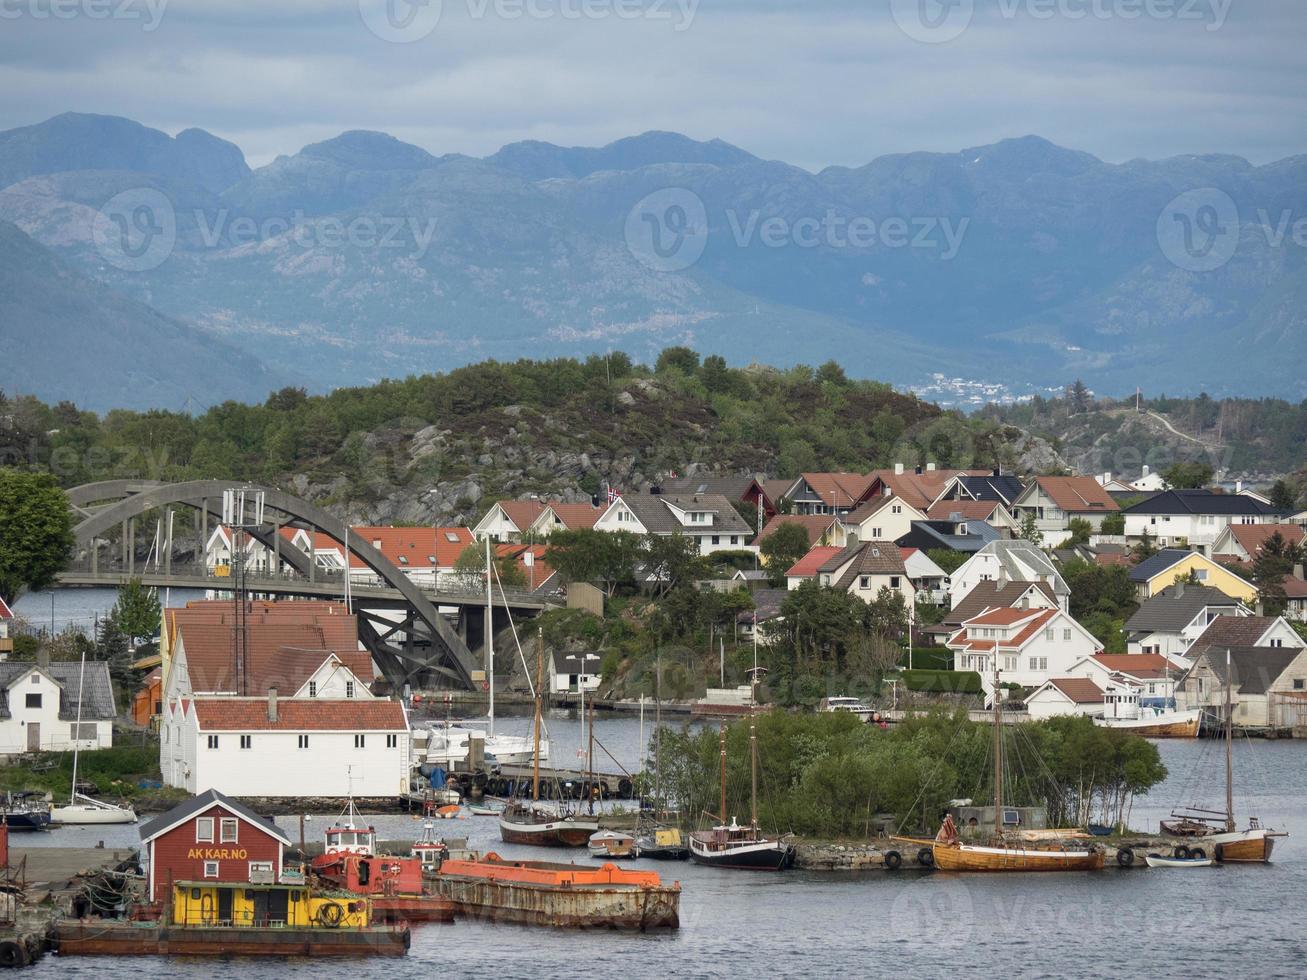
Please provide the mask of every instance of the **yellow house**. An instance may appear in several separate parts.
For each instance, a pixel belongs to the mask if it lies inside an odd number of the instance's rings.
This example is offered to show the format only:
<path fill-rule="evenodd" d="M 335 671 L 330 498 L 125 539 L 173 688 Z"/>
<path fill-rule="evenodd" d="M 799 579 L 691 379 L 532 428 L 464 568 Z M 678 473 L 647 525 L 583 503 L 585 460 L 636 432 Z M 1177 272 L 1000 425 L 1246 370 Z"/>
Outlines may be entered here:
<path fill-rule="evenodd" d="M 1141 600 L 1151 598 L 1178 580 L 1195 580 L 1199 584 L 1217 589 L 1229 596 L 1251 606 L 1256 602 L 1257 589 L 1250 583 L 1200 553 L 1181 549 L 1164 549 L 1133 568 L 1129 575 Z"/>
<path fill-rule="evenodd" d="M 171 921 L 175 924 L 185 926 L 299 926 L 330 928 L 361 928 L 370 925 L 370 902 L 365 898 L 313 894 L 305 885 L 202 881 L 183 881 L 174 884 Z"/>

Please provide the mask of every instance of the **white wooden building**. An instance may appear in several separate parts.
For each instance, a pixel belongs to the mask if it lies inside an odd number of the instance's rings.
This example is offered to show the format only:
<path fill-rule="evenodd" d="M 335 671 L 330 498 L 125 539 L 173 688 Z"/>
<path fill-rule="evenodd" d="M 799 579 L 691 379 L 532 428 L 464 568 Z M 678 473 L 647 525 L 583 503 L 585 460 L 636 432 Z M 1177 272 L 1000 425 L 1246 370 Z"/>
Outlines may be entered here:
<path fill-rule="evenodd" d="M 0 661 L 0 756 L 42 751 L 92 750 L 111 747 L 113 738 L 112 724 L 117 712 L 107 662 L 87 661 L 84 675 L 79 661 L 57 661 L 49 663 Z M 78 701 L 81 700 L 81 718 L 78 722 Z"/>

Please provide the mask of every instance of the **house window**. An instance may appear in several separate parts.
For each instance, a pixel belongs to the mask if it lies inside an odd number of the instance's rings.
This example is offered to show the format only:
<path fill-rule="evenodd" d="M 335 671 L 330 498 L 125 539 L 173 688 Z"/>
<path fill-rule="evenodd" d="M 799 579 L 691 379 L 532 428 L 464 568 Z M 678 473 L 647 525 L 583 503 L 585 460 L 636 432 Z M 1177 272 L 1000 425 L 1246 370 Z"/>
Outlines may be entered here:
<path fill-rule="evenodd" d="M 398 747 L 398 738 L 397 734 L 388 734 L 386 737 L 386 747 L 389 749 L 393 749 Z"/>
<path fill-rule="evenodd" d="M 896 515 L 897 515 L 902 513 L 902 505 L 892 505 L 891 512 Z"/>
<path fill-rule="evenodd" d="M 1072 630 L 1069 628 L 1063 628 L 1063 642 L 1070 642 L 1072 639 Z"/>
<path fill-rule="evenodd" d="M 1295 678 L 1293 681 L 1293 690 L 1304 690 L 1307 686 L 1307 680 L 1300 678 Z"/>
<path fill-rule="evenodd" d="M 1053 642 L 1055 638 L 1055 629 L 1050 627 L 1045 630 L 1045 640 L 1049 642 Z"/>
<path fill-rule="evenodd" d="M 1276 638 L 1271 640 L 1269 645 L 1276 648 L 1283 647 L 1283 639 L 1280 638 Z"/>
<path fill-rule="evenodd" d="M 859 588 L 863 590 L 868 590 L 871 586 L 870 576 L 863 575 L 865 576 L 860 576 L 859 583 Z"/>
<path fill-rule="evenodd" d="M 308 687 L 308 696 L 311 698 L 316 698 L 317 694 L 317 681 L 310 681 Z"/>
<path fill-rule="evenodd" d="M 896 589 L 900 588 L 900 577 L 896 576 L 891 576 L 890 581 L 890 586 L 892 589 Z"/>
<path fill-rule="evenodd" d="M 29 709 L 41 709 L 43 697 L 41 693 L 27 693 L 25 696 L 25 707 Z"/>
<path fill-rule="evenodd" d="M 1206 569 L 1195 569 L 1195 578 L 1199 581 L 1207 581 L 1208 573 Z"/>
<path fill-rule="evenodd" d="M 204 878 L 219 878 L 219 862 L 215 861 L 204 861 Z"/>
<path fill-rule="evenodd" d="M 240 748 L 244 750 L 251 749 L 252 747 L 252 735 L 240 735 Z"/>
<path fill-rule="evenodd" d="M 720 539 L 719 535 L 711 535 L 711 541 L 712 545 L 716 545 L 720 544 Z"/>
<path fill-rule="evenodd" d="M 365 734 L 355 734 L 354 739 L 354 744 L 356 749 L 360 749 L 365 748 Z"/>
<path fill-rule="evenodd" d="M 872 538 L 882 538 L 882 529 L 879 527 L 874 527 L 872 530 Z"/>
<path fill-rule="evenodd" d="M 220 822 L 221 843 L 234 843 L 238 842 L 238 833 L 239 821 L 235 818 L 222 818 Z"/>
<path fill-rule="evenodd" d="M 346 698 L 353 698 L 355 695 L 354 681 L 348 679 L 345 684 L 345 694 Z"/>
<path fill-rule="evenodd" d="M 202 817 L 196 819 L 196 842 L 213 842 L 214 838 L 214 819 L 211 817 Z"/>
<path fill-rule="evenodd" d="M 730 540 L 731 545 L 738 545 L 738 535 L 731 535 Z"/>
<path fill-rule="evenodd" d="M 300 734 L 297 738 L 297 744 L 299 749 L 305 749 L 309 748 L 309 736 L 306 734 Z"/>
<path fill-rule="evenodd" d="M 207 747 L 212 750 L 215 750 L 219 748 L 219 736 L 215 735 L 209 735 L 207 738 Z"/>

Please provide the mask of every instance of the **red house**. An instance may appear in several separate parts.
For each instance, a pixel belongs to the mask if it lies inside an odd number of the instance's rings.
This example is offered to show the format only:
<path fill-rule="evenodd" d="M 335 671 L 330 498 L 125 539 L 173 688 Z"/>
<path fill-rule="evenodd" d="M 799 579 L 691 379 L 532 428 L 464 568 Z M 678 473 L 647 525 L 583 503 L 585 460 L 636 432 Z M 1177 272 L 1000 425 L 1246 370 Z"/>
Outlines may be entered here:
<path fill-rule="evenodd" d="M 279 882 L 285 847 L 291 844 L 289 837 L 270 819 L 263 817 L 212 788 L 141 826 L 142 856 L 149 877 L 151 902 L 160 901 L 171 892 L 171 882 L 212 880 L 230 882 Z"/>

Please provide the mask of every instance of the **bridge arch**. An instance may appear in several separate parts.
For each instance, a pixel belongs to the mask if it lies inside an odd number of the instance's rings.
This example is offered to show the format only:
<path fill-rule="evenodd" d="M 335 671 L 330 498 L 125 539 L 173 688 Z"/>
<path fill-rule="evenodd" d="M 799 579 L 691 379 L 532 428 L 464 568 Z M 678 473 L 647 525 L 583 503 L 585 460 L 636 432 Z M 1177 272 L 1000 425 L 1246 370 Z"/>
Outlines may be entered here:
<path fill-rule="evenodd" d="M 402 624 L 359 612 L 360 637 L 385 675 L 398 690 L 421 670 L 435 670 L 465 688 L 474 689 L 473 675 L 479 668 L 469 648 L 420 588 L 397 566 L 376 549 L 348 532 L 347 525 L 320 507 L 272 487 L 228 481 L 204 480 L 172 484 L 123 480 L 84 485 L 67 492 L 71 506 L 81 519 L 73 529 L 77 548 L 94 549 L 96 538 L 155 509 L 177 506 L 191 507 L 217 522 L 221 518 L 212 505 L 221 500 L 224 491 L 237 487 L 264 493 L 265 508 L 287 517 L 283 524 L 304 523 L 327 535 L 369 567 L 385 585 L 399 592 L 407 609 Z M 267 547 L 276 547 L 281 559 L 306 576 L 313 577 L 312 559 L 293 545 L 280 549 L 275 528 L 250 533 Z M 394 639 L 403 633 L 402 644 Z"/>

